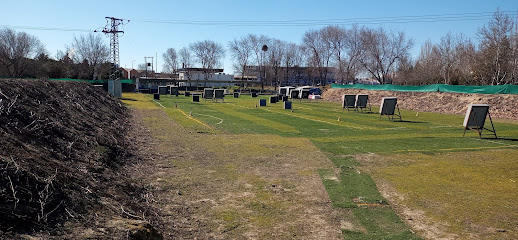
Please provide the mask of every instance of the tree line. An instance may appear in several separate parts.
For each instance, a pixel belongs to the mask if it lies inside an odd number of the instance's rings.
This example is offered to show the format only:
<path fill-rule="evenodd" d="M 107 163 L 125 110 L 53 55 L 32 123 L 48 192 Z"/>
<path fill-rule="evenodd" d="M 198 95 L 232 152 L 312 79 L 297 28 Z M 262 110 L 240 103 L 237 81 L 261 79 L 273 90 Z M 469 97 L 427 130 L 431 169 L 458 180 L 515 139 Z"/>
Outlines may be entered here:
<path fill-rule="evenodd" d="M 356 25 L 350 27 L 332 26 L 309 30 L 305 32 L 300 43 L 291 43 L 263 35 L 251 34 L 235 39 L 227 43 L 227 49 L 221 44 L 211 40 L 199 41 L 179 49 L 168 48 L 162 56 L 164 61 L 163 72 L 174 73 L 180 68 L 187 69 L 198 67 L 210 70 L 220 67 L 227 50 L 231 57 L 235 76 L 255 76 L 264 85 L 278 86 L 303 80 L 312 84 L 325 84 L 327 80 L 332 79 L 339 83 L 355 82 L 357 78 L 371 78 L 382 84 L 420 85 L 437 83 L 471 85 L 518 84 L 518 25 L 515 19 L 497 10 L 492 19 L 477 31 L 478 44 L 462 34 L 449 33 L 442 37 L 439 43 L 433 43 L 429 40 L 422 45 L 419 56 L 414 60 L 409 54 L 415 42 L 406 36 L 404 32 L 392 32 L 380 27 L 374 28 Z M 63 51 L 58 51 L 56 58 L 51 58 L 38 38 L 6 28 L 0 31 L 0 76 L 94 79 L 107 79 L 110 68 L 108 61 L 109 48 L 100 35 L 90 34 L 74 38 L 72 43 Z M 145 64 L 139 64 L 137 68 L 145 69 Z"/>
<path fill-rule="evenodd" d="M 425 42 L 416 61 L 404 60 L 397 70 L 397 77 L 393 80 L 397 84 L 419 85 L 437 83 L 467 85 L 489 85 L 518 84 L 518 20 L 513 20 L 510 16 L 497 11 L 486 25 L 478 29 L 477 34 L 479 41 L 478 45 L 471 39 L 461 34 L 449 33 L 442 37 L 439 43 L 434 44 L 430 41 Z"/>

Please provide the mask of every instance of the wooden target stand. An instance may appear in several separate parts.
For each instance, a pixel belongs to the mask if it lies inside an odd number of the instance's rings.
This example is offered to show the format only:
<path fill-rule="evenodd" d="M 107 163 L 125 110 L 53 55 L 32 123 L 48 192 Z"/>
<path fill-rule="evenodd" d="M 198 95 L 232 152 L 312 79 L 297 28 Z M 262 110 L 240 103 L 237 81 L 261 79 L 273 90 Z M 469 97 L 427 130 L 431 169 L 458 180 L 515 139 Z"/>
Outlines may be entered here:
<path fill-rule="evenodd" d="M 472 130 L 478 133 L 480 140 L 482 137 L 482 135 L 490 135 L 498 138 L 495 130 L 489 110 L 489 104 L 470 104 L 467 109 L 463 125 L 464 129 L 463 138 L 465 135 L 467 130 Z M 489 120 L 491 124 L 491 129 L 484 127 L 487 116 L 489 116 Z M 483 134 L 484 129 L 490 132 L 492 132 L 488 134 Z"/>

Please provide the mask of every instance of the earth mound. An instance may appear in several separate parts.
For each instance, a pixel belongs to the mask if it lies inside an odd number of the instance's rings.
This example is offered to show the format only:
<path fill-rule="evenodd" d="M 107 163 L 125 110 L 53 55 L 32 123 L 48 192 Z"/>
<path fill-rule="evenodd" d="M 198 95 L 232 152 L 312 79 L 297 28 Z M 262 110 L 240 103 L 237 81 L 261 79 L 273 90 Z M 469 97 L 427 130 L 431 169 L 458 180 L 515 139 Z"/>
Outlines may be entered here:
<path fill-rule="evenodd" d="M 356 89 L 328 89 L 322 95 L 323 98 L 329 101 L 341 102 L 343 94 L 369 94 L 369 102 L 373 105 L 379 106 L 382 97 L 398 97 L 398 104 L 400 108 L 420 112 L 432 112 L 454 114 L 465 114 L 469 104 L 490 104 L 490 115 L 495 118 L 511 119 L 518 120 L 518 95 L 508 94 L 471 94 L 455 93 L 433 92 L 408 92 L 386 91 L 380 91 Z"/>
<path fill-rule="evenodd" d="M 130 111 L 118 100 L 90 84 L 79 82 L 65 82 L 38 80 L 8 79 L 0 81 L 0 216 L 0 236 L 16 236 L 23 234 L 43 233 L 49 236 L 74 236 L 72 228 L 95 229 L 103 229 L 104 233 L 97 233 L 94 229 L 89 235 L 94 237 L 98 234 L 116 236 L 118 231 L 126 236 L 127 230 L 118 230 L 106 226 L 98 227 L 113 218 L 141 220 L 150 211 L 145 204 L 145 189 L 134 182 L 125 167 L 138 160 L 134 153 L 128 133 L 132 126 Z"/>

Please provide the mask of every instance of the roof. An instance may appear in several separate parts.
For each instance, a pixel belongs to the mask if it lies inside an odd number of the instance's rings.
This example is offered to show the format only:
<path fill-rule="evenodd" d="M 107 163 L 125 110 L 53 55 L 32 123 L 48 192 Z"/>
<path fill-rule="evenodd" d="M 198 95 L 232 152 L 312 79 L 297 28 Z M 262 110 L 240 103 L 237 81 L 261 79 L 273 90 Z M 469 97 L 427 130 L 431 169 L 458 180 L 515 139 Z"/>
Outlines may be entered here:
<path fill-rule="evenodd" d="M 206 72 L 212 72 L 217 73 L 222 72 L 225 70 L 223 69 L 215 69 L 199 68 L 182 68 L 177 70 L 179 72 L 195 71 Z"/>

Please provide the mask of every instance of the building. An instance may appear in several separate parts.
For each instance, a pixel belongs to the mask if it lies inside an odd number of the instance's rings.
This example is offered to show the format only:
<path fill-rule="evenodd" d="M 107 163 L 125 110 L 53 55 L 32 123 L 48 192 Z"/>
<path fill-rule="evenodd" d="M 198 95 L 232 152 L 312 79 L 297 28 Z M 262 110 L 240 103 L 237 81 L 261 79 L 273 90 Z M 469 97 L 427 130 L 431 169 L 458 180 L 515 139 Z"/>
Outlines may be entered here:
<path fill-rule="evenodd" d="M 120 68 L 121 74 L 121 79 L 133 79 L 133 80 L 140 76 L 141 71 L 135 69 L 125 68 Z"/>
<path fill-rule="evenodd" d="M 234 79 L 234 75 L 226 74 L 223 71 L 223 69 L 215 69 L 193 68 L 183 68 L 178 70 L 178 86 L 215 87 L 224 87 L 231 86 L 235 85 Z"/>

